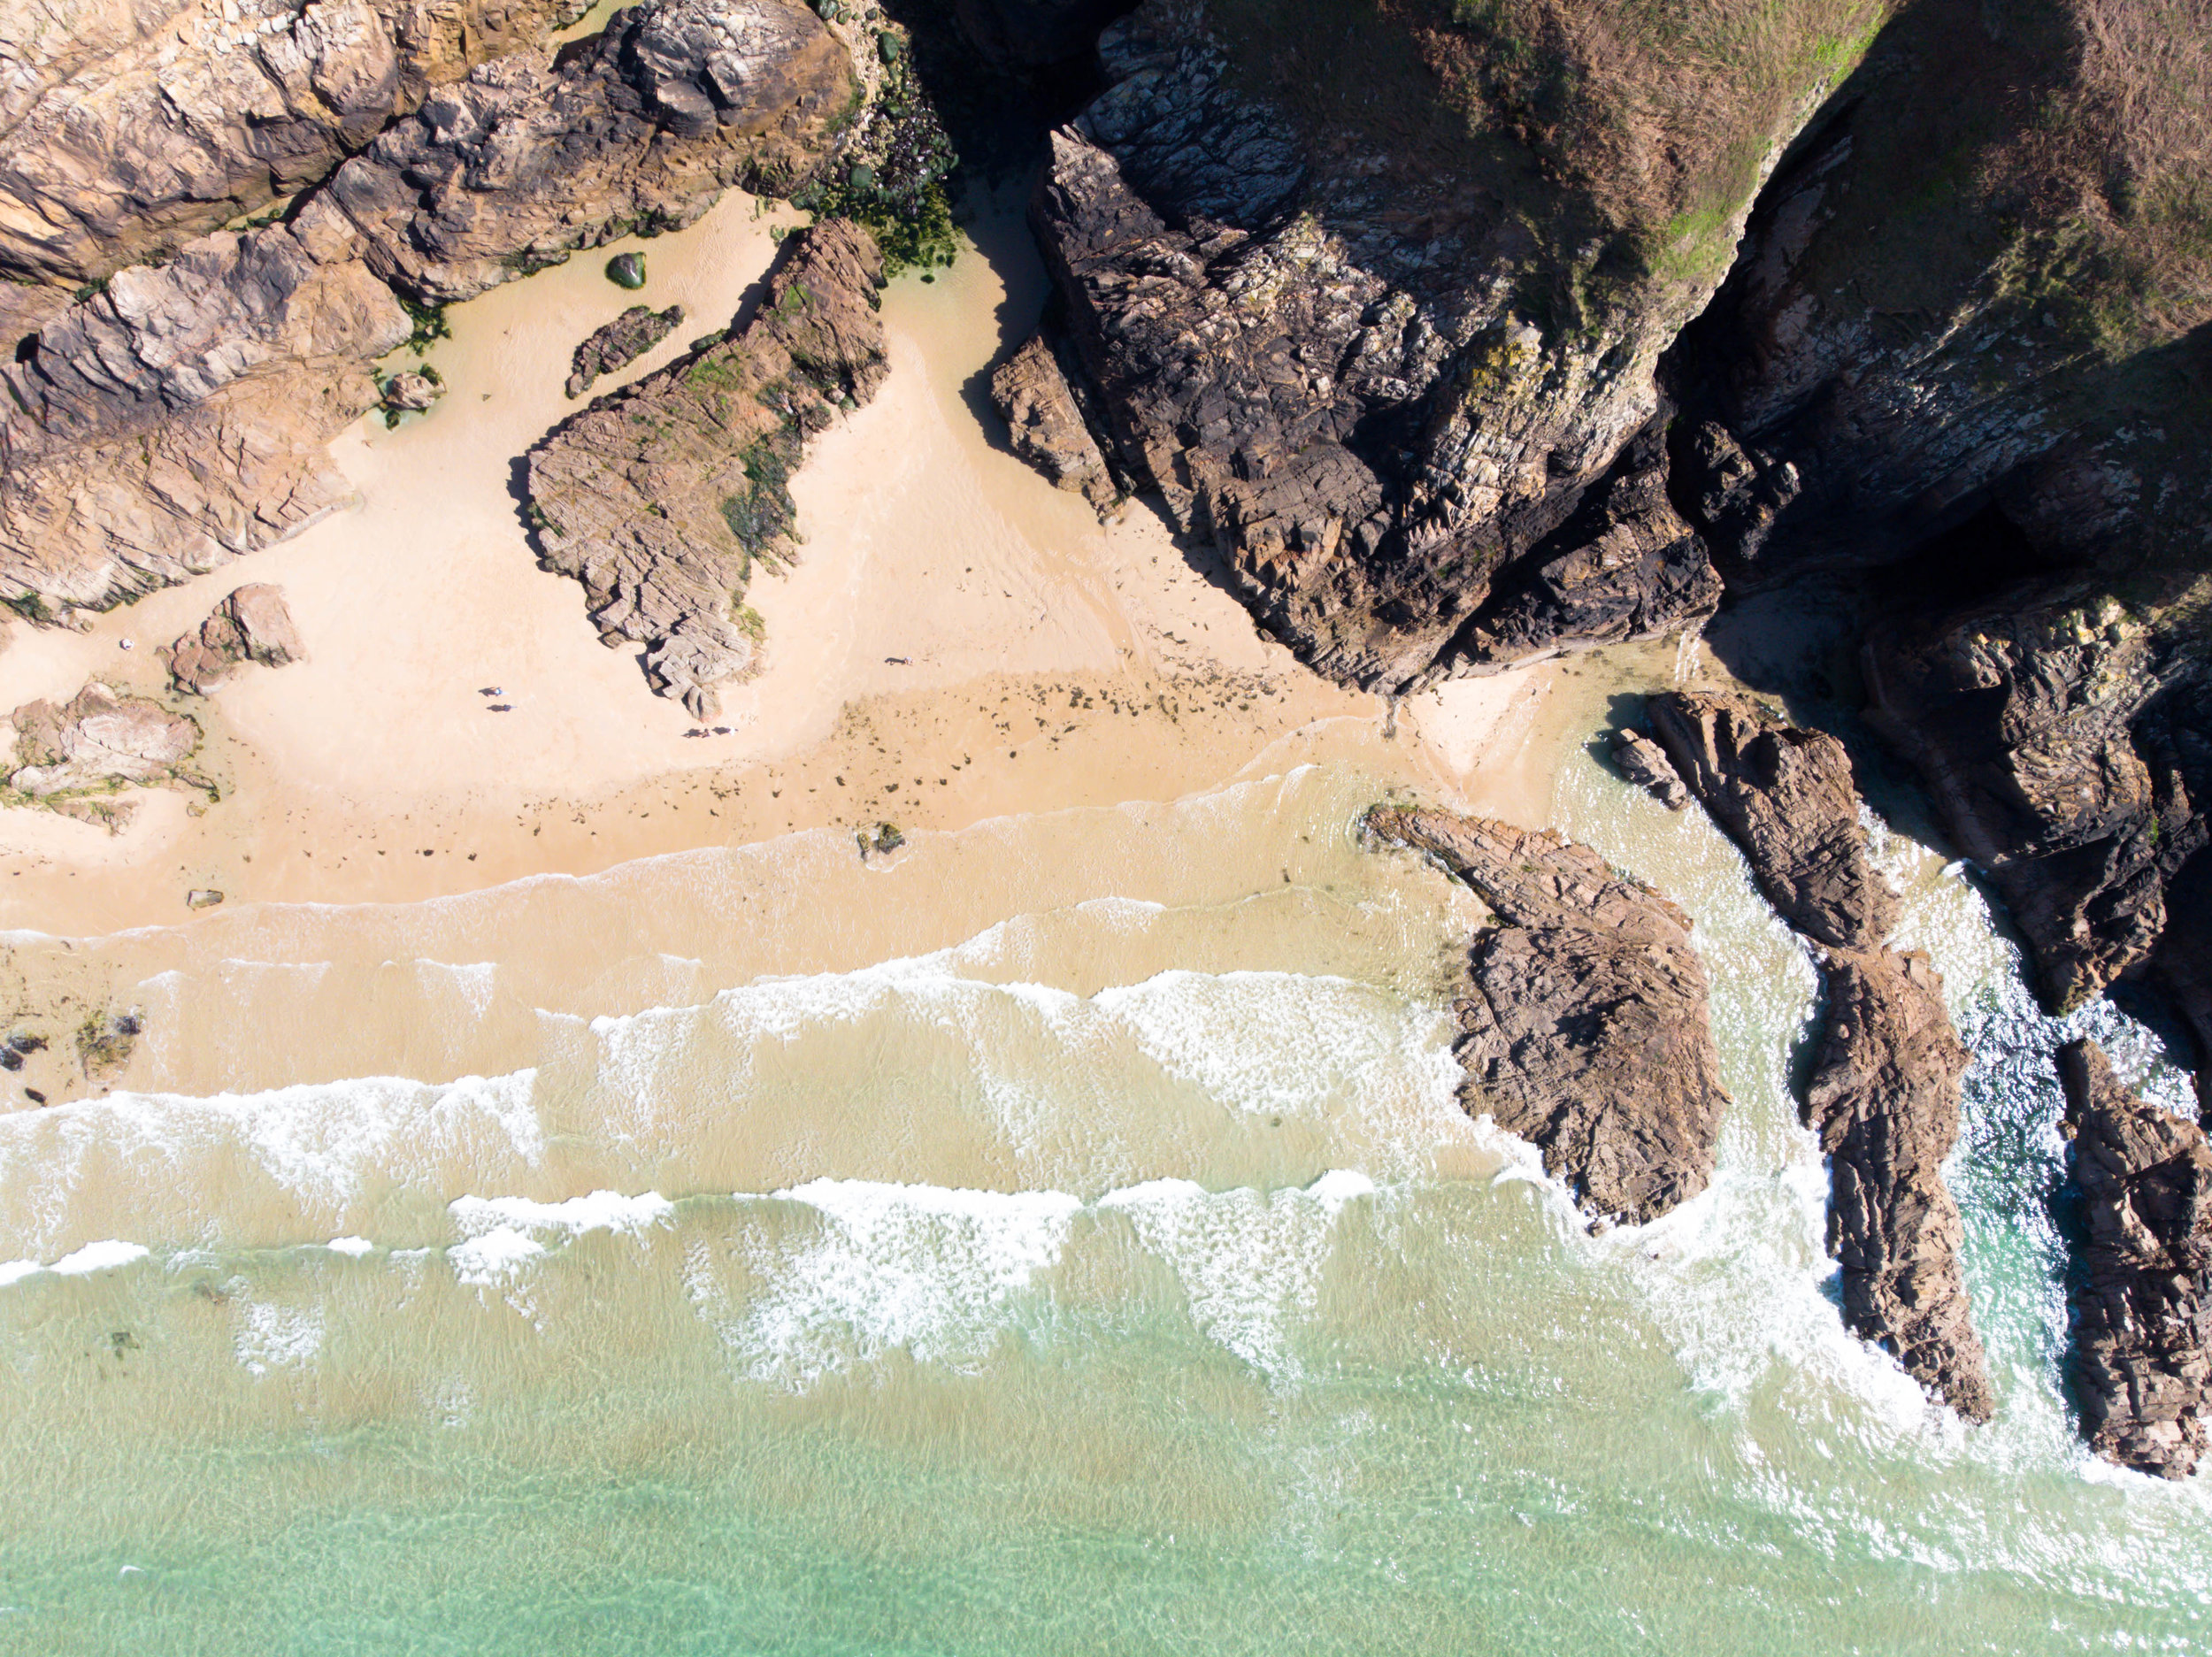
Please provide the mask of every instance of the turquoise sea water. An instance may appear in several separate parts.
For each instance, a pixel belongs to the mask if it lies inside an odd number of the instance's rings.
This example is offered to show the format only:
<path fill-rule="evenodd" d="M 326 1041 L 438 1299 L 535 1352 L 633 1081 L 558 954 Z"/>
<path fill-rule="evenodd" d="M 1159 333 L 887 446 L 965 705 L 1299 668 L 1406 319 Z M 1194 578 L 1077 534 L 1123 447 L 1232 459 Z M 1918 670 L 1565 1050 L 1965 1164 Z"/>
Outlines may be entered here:
<path fill-rule="evenodd" d="M 1966 1431 L 1840 1327 L 1820 1241 L 1825 1175 L 1784 1086 L 1814 976 L 1716 833 L 1574 761 L 1555 817 L 1696 915 L 1734 1102 L 1712 1192 L 1655 1226 L 1590 1238 L 1523 1152 L 1457 1111 L 1440 995 L 1461 902 L 1430 870 L 1352 845 L 1363 779 L 1313 770 L 1148 811 L 1069 813 L 928 838 L 864 876 L 824 836 L 405 911 L 265 913 L 142 985 L 158 1074 L 186 1083 L 0 1120 L 1 1653 L 273 1653 L 1864 1652 L 2193 1650 L 2211 1645 L 2212 1528 L 2202 1493 L 2109 1470 L 2078 1450 L 2057 1378 L 2065 1313 L 2047 1199 L 2060 1155 L 2045 1021 L 1973 889 L 1909 840 L 1882 842 L 1978 1058 L 1954 1181 L 1970 1224 L 1968 1272 L 2002 1407 L 1990 1427 Z M 843 914 L 805 970 L 777 970 L 777 902 L 801 883 Z M 2156 1090 L 2178 1087 L 2146 1034 L 2102 1006 L 2078 1016 Z M 928 910 L 882 953 L 868 913 Z M 717 956 L 718 932 L 772 941 Z"/>

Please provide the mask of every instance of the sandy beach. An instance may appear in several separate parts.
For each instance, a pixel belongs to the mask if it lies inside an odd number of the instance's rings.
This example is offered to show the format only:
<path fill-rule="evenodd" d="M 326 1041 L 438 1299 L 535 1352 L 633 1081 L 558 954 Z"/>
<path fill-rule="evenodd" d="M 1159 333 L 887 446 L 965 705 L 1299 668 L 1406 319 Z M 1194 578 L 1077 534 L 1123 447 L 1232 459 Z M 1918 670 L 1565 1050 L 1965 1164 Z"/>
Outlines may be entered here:
<path fill-rule="evenodd" d="M 787 211 L 733 192 L 687 233 L 608 249 L 457 307 L 428 359 L 450 387 L 439 407 L 390 431 L 373 415 L 335 446 L 360 502 L 284 544 L 102 617 L 83 634 L 12 625 L 0 658 L 0 708 L 69 696 L 91 678 L 137 694 L 166 694 L 159 649 L 246 580 L 283 587 L 310 656 L 282 671 L 248 667 L 207 698 L 171 697 L 208 733 L 200 761 L 223 796 L 211 806 L 175 790 L 134 790 L 134 815 L 119 833 L 33 809 L 0 812 L 0 925 L 68 936 L 188 921 L 186 893 L 212 887 L 239 903 L 411 901 L 550 871 L 589 873 L 633 858 L 841 825 L 945 830 L 1003 814 L 1179 795 L 1311 760 L 1369 755 L 1372 767 L 1538 821 L 1548 762 L 1532 736 L 1561 673 L 1551 667 L 1455 685 L 1400 710 L 1323 681 L 1261 635 L 1212 570 L 1142 501 L 1110 525 L 1005 451 L 979 390 L 991 364 L 1032 325 L 1044 287 L 1010 198 L 977 222 L 979 247 L 933 280 L 902 277 L 884 295 L 893 372 L 880 396 L 818 440 L 794 486 L 805 548 L 794 571 L 757 579 L 747 596 L 768 626 L 765 671 L 724 694 L 723 733 L 703 737 L 680 706 L 649 694 L 634 649 L 602 646 L 574 583 L 536 568 L 511 487 L 515 458 L 574 408 L 561 387 L 574 342 L 634 300 L 600 273 L 606 256 L 634 246 L 649 258 L 644 303 L 685 305 L 686 324 L 605 387 L 654 369 L 729 318 L 768 266 Z"/>

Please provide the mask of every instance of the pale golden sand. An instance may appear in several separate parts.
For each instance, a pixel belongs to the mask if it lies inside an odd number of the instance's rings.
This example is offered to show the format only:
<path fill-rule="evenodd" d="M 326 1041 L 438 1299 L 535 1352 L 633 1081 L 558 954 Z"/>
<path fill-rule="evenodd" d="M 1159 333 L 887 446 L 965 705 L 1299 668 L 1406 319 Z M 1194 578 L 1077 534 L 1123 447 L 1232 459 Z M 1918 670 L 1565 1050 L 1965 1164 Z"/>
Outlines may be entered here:
<path fill-rule="evenodd" d="M 599 273 L 614 247 L 453 310 L 454 338 L 431 353 L 451 389 L 437 410 L 390 433 L 369 422 L 337 446 L 363 502 L 288 543 L 103 618 L 84 635 L 18 627 L 0 659 L 0 708 L 73 694 L 88 676 L 149 693 L 163 682 L 155 652 L 247 579 L 284 586 L 311 658 L 280 671 L 250 668 L 192 710 L 210 732 L 204 760 L 226 797 L 196 817 L 179 793 L 151 791 L 121 834 L 28 809 L 0 813 L 0 924 L 73 935 L 182 921 L 187 890 L 213 886 L 232 902 L 411 901 L 553 871 L 587 873 L 634 857 L 842 823 L 946 828 L 1006 813 L 1178 795 L 1314 758 L 1367 756 L 1378 772 L 1473 786 L 1492 808 L 1541 816 L 1541 745 L 1530 746 L 1552 670 L 1455 686 L 1408 709 L 1393 733 L 1382 703 L 1318 679 L 1267 640 L 1141 503 L 1110 527 L 993 443 L 972 402 L 992 358 L 1042 302 L 1034 265 L 971 255 L 933 284 L 907 277 L 885 295 L 894 372 L 879 399 L 818 441 L 795 485 L 805 556 L 790 575 L 757 580 L 749 598 L 769 625 L 766 671 L 724 696 L 727 735 L 699 739 L 680 707 L 649 694 L 634 651 L 601 646 L 573 583 L 535 569 L 510 486 L 514 460 L 574 405 L 560 389 L 573 342 L 633 300 Z M 628 372 L 647 372 L 730 317 L 771 260 L 776 214 L 734 193 L 690 232 L 643 243 L 651 279 L 638 301 L 685 303 L 686 325 Z M 1004 219 L 983 227 L 993 246 L 1012 243 Z M 1491 751 L 1515 756 L 1490 777 Z"/>

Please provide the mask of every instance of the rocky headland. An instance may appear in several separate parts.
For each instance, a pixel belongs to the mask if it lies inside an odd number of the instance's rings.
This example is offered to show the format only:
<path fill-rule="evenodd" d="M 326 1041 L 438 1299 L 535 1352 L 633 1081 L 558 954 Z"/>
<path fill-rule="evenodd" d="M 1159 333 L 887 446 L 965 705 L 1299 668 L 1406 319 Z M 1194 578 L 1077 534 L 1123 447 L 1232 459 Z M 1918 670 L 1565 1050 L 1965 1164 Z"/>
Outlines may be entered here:
<path fill-rule="evenodd" d="M 2103 1051 L 2094 1042 L 2080 1039 L 2060 1052 L 2073 1182 L 2081 1198 L 2085 1240 L 2073 1291 L 2072 1376 L 2091 1448 L 2117 1464 L 2172 1479 L 2193 1473 L 2207 1446 L 2206 1402 L 2212 1365 L 2212 1150 L 2199 1125 L 2134 1096 L 2120 1085 Z"/>
<path fill-rule="evenodd" d="M 2212 1044 L 2212 1008 L 2189 951 L 2212 930 L 2203 802 L 2212 795 L 2202 617 L 2212 557 L 2212 481 L 2190 458 L 2210 442 L 2212 64 L 2203 0 L 2062 0 L 2028 19 L 1965 0 L 1793 5 L 1752 32 L 1728 6 L 1695 0 L 1665 23 L 1628 4 L 1392 4 L 1354 28 L 1325 6 L 1149 0 L 1099 35 L 1095 61 L 1108 85 L 1056 134 L 1032 217 L 1065 311 L 1055 357 L 1078 365 L 1101 449 L 1227 560 L 1255 617 L 1324 672 L 1394 692 L 1592 643 L 1695 627 L 1729 594 L 1817 582 L 1808 601 L 1862 618 L 1872 723 L 1924 775 L 1960 846 L 1992 871 L 2034 949 L 2050 1005 L 2068 1009 L 2121 978 L 2152 977 Z M 1001 1 L 976 35 L 987 47 L 1019 13 L 1046 39 L 1075 9 Z"/>
<path fill-rule="evenodd" d="M 1498 923 L 1476 936 L 1467 957 L 1471 992 L 1454 1005 L 1461 1032 L 1454 1050 L 1468 1074 L 1462 1098 L 1467 1109 L 1540 1147 L 1547 1171 L 1563 1181 L 1592 1219 L 1638 1224 L 1656 1218 L 1704 1190 L 1714 1168 L 1714 1147 L 1729 1098 L 1721 1085 L 1710 1024 L 1709 976 L 1689 941 L 1690 918 L 1664 897 L 1612 871 L 1597 852 L 1550 832 L 1433 810 L 1378 807 L 1364 818 L 1371 837 L 1429 856 L 1478 893 Z"/>

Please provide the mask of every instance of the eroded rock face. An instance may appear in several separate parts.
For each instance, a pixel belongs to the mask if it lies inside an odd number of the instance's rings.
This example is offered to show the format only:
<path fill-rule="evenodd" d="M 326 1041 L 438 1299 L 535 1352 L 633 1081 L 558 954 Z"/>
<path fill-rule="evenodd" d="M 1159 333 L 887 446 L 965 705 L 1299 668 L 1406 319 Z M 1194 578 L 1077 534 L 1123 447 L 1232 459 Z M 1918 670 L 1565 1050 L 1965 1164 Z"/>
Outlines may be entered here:
<path fill-rule="evenodd" d="M 147 699 L 124 695 L 94 681 L 65 704 L 37 701 L 17 708 L 10 717 L 16 733 L 15 764 L 7 783 L 19 793 L 42 799 L 119 783 L 146 785 L 167 780 L 196 748 L 202 733 L 192 720 Z"/>
<path fill-rule="evenodd" d="M 2201 802 L 2212 788 L 2212 694 L 2193 649 L 2155 617 L 2088 584 L 2057 582 L 1923 626 L 1899 628 L 1870 641 L 1865 656 L 1872 724 L 1919 767 L 1964 853 L 1986 867 L 2036 955 L 2047 1001 L 2062 1012 L 2080 1005 L 2122 975 L 2142 968 L 2170 924 L 2167 888 L 2212 836 Z"/>
<path fill-rule="evenodd" d="M 1220 547 L 1261 622 L 1332 677 L 1395 690 L 1597 642 L 1655 635 L 1696 624 L 1720 594 L 1701 536 L 1670 503 L 1658 357 L 1717 287 L 1725 263 L 1671 258 L 1613 272 L 1606 260 L 1636 242 L 1636 213 L 1589 182 L 1632 178 L 1664 196 L 1701 141 L 1660 142 L 1668 117 L 1641 111 L 1591 122 L 1638 151 L 1562 165 L 1515 158 L 1510 140 L 1440 135 L 1530 131 L 1447 69 L 1481 45 L 1479 23 L 1428 24 L 1393 12 L 1371 33 L 1402 78 L 1345 100 L 1339 130 L 1293 115 L 1256 91 L 1251 58 L 1295 53 L 1254 10 L 1152 0 L 1102 35 L 1100 57 L 1114 86 L 1060 134 L 1033 212 L 1088 377 L 1099 390 L 1120 464 L 1141 486 L 1159 488 L 1181 525 Z M 1729 113 L 1745 123 L 1735 153 L 1775 156 L 1822 89 L 1809 84 L 1797 100 Z M 1288 102 L 1335 99 L 1341 74 L 1317 87 L 1309 63 L 1284 90 Z M 1360 111 L 1390 99 L 1402 105 L 1401 127 L 1371 131 Z M 1748 197 L 1713 240 L 1732 241 Z M 1565 284 L 1539 304 L 1533 288 Z"/>
<path fill-rule="evenodd" d="M 1871 867 L 1848 754 L 1836 739 L 1768 717 L 1745 698 L 1697 692 L 1668 692 L 1651 699 L 1647 711 L 1655 733 L 1681 779 L 1747 855 L 1760 888 L 1794 929 L 1829 947 L 1863 950 L 1878 947 L 1901 917 L 1897 896 Z"/>
<path fill-rule="evenodd" d="M 882 258 L 868 232 L 846 221 L 827 221 L 790 237 L 763 305 L 748 326 L 625 387 L 557 427 L 528 456 L 527 490 L 541 564 L 583 583 L 591 617 L 608 644 L 642 643 L 649 680 L 659 694 L 680 697 L 697 717 L 710 717 L 718 705 L 714 685 L 752 671 L 761 639 L 740 605 L 756 558 L 785 559 L 795 554 L 795 510 L 785 481 L 800 463 L 806 436 L 830 425 L 835 406 L 870 399 L 888 370 L 874 290 Z"/>
<path fill-rule="evenodd" d="M 1663 749 L 1651 740 L 1634 731 L 1624 729 L 1616 733 L 1612 747 L 1613 757 L 1627 779 L 1652 794 L 1671 810 L 1680 811 L 1688 806 L 1691 797 Z"/>
<path fill-rule="evenodd" d="M 279 668 L 304 658 L 305 651 L 280 586 L 252 583 L 233 590 L 196 631 L 177 640 L 169 650 L 171 679 L 179 690 L 205 695 L 242 664 L 250 662 Z"/>
<path fill-rule="evenodd" d="M 1431 855 L 1480 894 L 1501 924 L 1477 936 L 1469 961 L 1475 992 L 1456 1007 L 1463 1034 L 1455 1050 L 1469 1075 L 1462 1095 L 1467 1108 L 1540 1147 L 1548 1171 L 1564 1180 L 1591 1216 L 1641 1224 L 1702 1192 L 1713 1171 L 1713 1148 L 1728 1098 L 1721 1085 L 1710 1025 L 1709 978 L 1689 940 L 1689 917 L 1663 896 L 1613 873 L 1596 852 L 1552 833 L 1430 810 L 1376 809 L 1365 821 L 1378 839 Z"/>
<path fill-rule="evenodd" d="M 133 5 L 116 0 L 50 0 L 0 12 L 0 53 L 11 68 L 0 95 L 0 272 L 73 286 L 177 246 L 319 181 L 438 84 L 452 81 L 479 62 L 538 43 L 586 9 L 576 0 L 174 0 Z"/>
<path fill-rule="evenodd" d="M 1828 1250 L 1842 1267 L 1844 1315 L 1851 1330 L 1895 1355 L 1907 1371 L 1970 1422 L 1987 1421 L 1995 1406 L 1957 1256 L 1964 1234 L 1958 1210 L 1939 1172 L 1960 1128 L 1960 1081 L 1971 1059 L 1948 1021 L 1939 977 L 1924 952 L 1838 951 L 1825 967 L 1828 1028 L 1807 1092 L 1806 1116 L 1832 1162 Z"/>
<path fill-rule="evenodd" d="M 2096 1043 L 2083 1040 L 2062 1048 L 2058 1059 L 2066 1093 L 2073 1178 L 2084 1202 L 2087 1242 L 2083 1259 L 2085 1278 L 2071 1295 L 2077 1321 L 2072 1377 L 2093 1451 L 2123 1466 L 2177 1480 L 2193 1472 L 2206 1447 L 2205 1402 L 2212 1362 L 2206 1346 L 2212 1331 L 2212 1154 L 2199 1126 L 2127 1093 Z"/>
<path fill-rule="evenodd" d="M 672 305 L 659 312 L 641 305 L 629 308 L 588 336 L 573 353 L 571 375 L 565 384 L 565 395 L 572 399 L 581 396 L 603 375 L 616 372 L 658 344 L 685 319 L 681 305 Z"/>
<path fill-rule="evenodd" d="M 991 383 L 992 400 L 1009 426 L 1015 451 L 1062 489 L 1080 492 L 1102 515 L 1116 506 L 1121 497 L 1103 456 L 1092 435 L 1067 377 L 1051 344 L 1041 334 L 1033 337 L 995 372 Z"/>
<path fill-rule="evenodd" d="M 282 225 L 201 238 L 164 266 L 121 271 L 103 292 L 69 308 L 0 372 L 0 598 L 38 615 L 98 606 L 198 573 L 294 533 L 351 498 L 326 450 L 330 438 L 380 401 L 369 362 L 405 341 L 413 325 L 388 284 L 428 298 L 461 298 L 639 227 L 691 223 L 733 180 L 787 180 L 825 145 L 854 85 L 844 50 L 796 0 L 677 0 L 625 13 L 580 50 L 517 52 L 442 88 L 347 164 Z M 700 84 L 722 88 L 712 121 L 700 127 L 698 89 L 677 73 L 689 50 Z"/>

